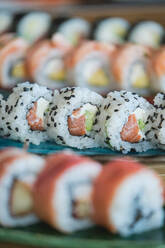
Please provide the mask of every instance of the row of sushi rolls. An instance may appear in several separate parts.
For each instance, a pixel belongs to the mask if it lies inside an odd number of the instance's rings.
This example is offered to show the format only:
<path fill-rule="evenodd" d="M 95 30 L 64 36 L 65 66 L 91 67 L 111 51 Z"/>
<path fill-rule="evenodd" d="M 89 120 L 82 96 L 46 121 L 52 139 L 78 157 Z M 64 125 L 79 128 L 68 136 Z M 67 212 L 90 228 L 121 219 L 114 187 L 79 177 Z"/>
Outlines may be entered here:
<path fill-rule="evenodd" d="M 109 232 L 126 237 L 162 227 L 164 223 L 164 186 L 162 181 L 158 174 L 148 167 L 135 161 L 128 157 L 115 159 L 103 165 L 89 157 L 81 156 L 68 150 L 43 157 L 29 153 L 23 149 L 9 147 L 0 151 L 0 224 L 5 227 L 18 227 L 31 225 L 36 223 L 41 220 L 48 224 L 56 230 L 65 234 L 69 234 L 78 231 L 91 228 L 92 226 L 97 225 L 106 228 Z"/>

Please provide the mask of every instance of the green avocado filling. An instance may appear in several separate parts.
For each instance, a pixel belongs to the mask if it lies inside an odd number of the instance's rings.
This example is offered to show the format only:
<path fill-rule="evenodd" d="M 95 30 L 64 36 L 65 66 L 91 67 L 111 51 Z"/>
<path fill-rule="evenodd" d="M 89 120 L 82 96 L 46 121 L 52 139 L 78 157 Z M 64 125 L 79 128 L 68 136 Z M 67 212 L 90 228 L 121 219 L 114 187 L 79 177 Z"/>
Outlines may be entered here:
<path fill-rule="evenodd" d="M 143 120 L 141 119 L 138 120 L 138 125 L 141 131 L 143 131 L 144 127 L 145 129 L 145 124 Z"/>
<path fill-rule="evenodd" d="M 95 112 L 85 111 L 85 125 L 86 131 L 91 131 L 93 127 L 94 117 L 95 119 Z"/>

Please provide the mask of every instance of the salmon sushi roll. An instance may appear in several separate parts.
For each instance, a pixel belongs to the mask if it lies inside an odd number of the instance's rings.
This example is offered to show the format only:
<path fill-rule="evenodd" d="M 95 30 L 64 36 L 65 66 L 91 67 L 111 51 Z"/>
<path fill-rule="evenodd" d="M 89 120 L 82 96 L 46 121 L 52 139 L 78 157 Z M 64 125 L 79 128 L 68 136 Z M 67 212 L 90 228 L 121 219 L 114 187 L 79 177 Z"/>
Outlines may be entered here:
<path fill-rule="evenodd" d="M 12 139 L 16 140 L 20 140 L 21 142 L 32 143 L 37 145 L 41 142 L 47 140 L 48 138 L 46 131 L 45 121 L 45 112 L 49 109 L 49 104 L 52 99 L 52 92 L 43 86 L 39 86 L 36 84 L 31 84 L 27 82 L 20 84 L 14 88 L 12 93 L 11 93 L 6 102 L 5 108 L 6 116 L 6 126 L 9 132 L 8 136 Z"/>
<path fill-rule="evenodd" d="M 143 98 L 134 93 L 123 91 L 115 91 L 108 94 L 106 98 L 104 99 L 98 114 L 96 118 L 96 124 L 94 127 L 96 134 L 96 139 L 99 144 L 100 141 L 100 145 L 104 147 L 105 146 L 111 149 L 121 151 L 125 153 L 132 151 L 142 152 L 152 148 L 153 146 L 148 142 L 145 134 L 147 118 L 151 111 L 153 106 Z"/>
<path fill-rule="evenodd" d="M 12 148 L 8 148 L 0 151 L 0 212 L 0 225 L 10 227 L 21 226 L 25 226 L 30 225 L 37 222 L 39 220 L 36 216 L 33 211 L 33 196 L 32 194 L 33 186 L 37 176 L 43 167 L 44 165 L 44 159 L 38 156 L 26 153 L 26 152 L 20 149 Z"/>
<path fill-rule="evenodd" d="M 146 133 L 148 139 L 154 144 L 155 144 L 162 149 L 165 149 L 165 94 L 163 93 L 158 93 L 154 99 L 154 109 L 151 111 L 149 116 L 148 116 L 146 124 L 147 124 Z"/>
<path fill-rule="evenodd" d="M 161 92 L 165 92 L 165 67 L 164 63 L 165 57 L 165 46 L 162 46 L 162 47 L 154 52 L 151 58 L 151 87 L 153 92 L 156 93 Z"/>
<path fill-rule="evenodd" d="M 154 21 L 140 21 L 142 22 L 138 22 L 131 30 L 128 36 L 128 40 L 131 42 L 136 43 L 143 45 L 149 46 L 154 48 L 158 48 L 162 42 L 164 37 L 164 30 L 163 26 L 159 23 Z"/>
<path fill-rule="evenodd" d="M 85 88 L 81 88 L 77 87 L 77 88 L 72 87 L 70 88 L 68 87 L 60 90 L 59 95 L 55 95 L 53 103 L 50 107 L 48 113 L 47 112 L 48 117 L 47 122 L 47 131 L 50 138 L 54 140 L 57 144 L 66 145 L 77 148 L 81 149 L 86 148 L 97 147 L 98 145 L 95 139 L 96 134 L 94 130 L 95 120 L 97 115 L 98 109 L 101 104 L 103 99 L 100 95 Z"/>
<path fill-rule="evenodd" d="M 146 96 L 150 94 L 150 71 L 149 64 L 150 66 L 151 49 L 148 48 L 140 45 L 131 44 L 128 44 L 121 46 L 116 52 L 115 56 L 112 71 L 113 69 L 113 73 L 116 83 L 116 87 L 122 90 L 122 89 L 138 93 L 138 94 Z"/>
<path fill-rule="evenodd" d="M 24 38 L 27 42 L 31 44 L 39 40 L 48 34 L 51 24 L 51 17 L 48 13 L 44 12 L 39 12 L 39 11 L 37 12 L 31 12 L 23 16 L 19 22 L 17 28 L 17 33 L 20 37 Z"/>
<path fill-rule="evenodd" d="M 101 170 L 101 165 L 98 163 L 88 158 L 79 156 L 69 152 L 61 153 L 55 155 L 51 155 L 47 157 L 45 167 L 38 177 L 36 182 L 34 186 L 34 207 L 35 211 L 39 218 L 58 230 L 65 233 L 70 233 L 79 230 L 84 229 L 93 225 L 93 223 L 90 219 L 91 209 L 91 194 L 92 190 L 93 182 Z"/>
<path fill-rule="evenodd" d="M 94 33 L 94 38 L 99 41 L 109 43 L 120 44 L 124 43 L 125 39 L 125 38 L 130 27 L 130 25 L 128 21 L 122 18 L 114 17 L 116 18 L 108 18 L 103 20 L 99 22 Z"/>
<path fill-rule="evenodd" d="M 113 233 L 118 233 L 123 236 L 128 236 L 133 234 L 137 234 L 154 229 L 162 227 L 164 222 L 163 201 L 164 203 L 163 194 L 163 185 L 161 180 L 155 172 L 144 166 L 138 163 L 128 159 L 120 159 L 109 163 L 104 166 L 101 172 L 96 179 L 94 184 L 92 197 L 93 209 L 93 220 L 98 224 L 106 228 Z"/>
<path fill-rule="evenodd" d="M 13 19 L 13 14 L 10 12 L 2 10 L 4 11 L 2 11 L 1 9 L 0 14 L 0 25 L 1 23 L 0 28 L 0 34 L 7 32 L 11 29 L 13 21 L 14 17 Z"/>
<path fill-rule="evenodd" d="M 0 51 L 0 87 L 3 88 L 9 89 L 13 87 L 18 83 L 22 82 L 27 79 L 27 75 L 25 67 L 25 58 L 28 47 L 28 45 L 24 39 L 15 37 L 12 38 L 12 34 L 9 34 L 2 37 L 0 37 L 1 44 Z"/>
<path fill-rule="evenodd" d="M 104 94 L 115 88 L 114 79 L 112 73 L 113 55 L 116 49 L 114 45 L 99 43 L 101 42 L 90 41 L 85 42 L 73 52 L 67 62 L 68 66 L 68 80 L 73 84 L 80 87 L 86 87 L 99 93 Z"/>
<path fill-rule="evenodd" d="M 90 32 L 91 26 L 89 22 L 84 19 L 80 18 L 73 18 L 69 19 L 60 24 L 57 30 L 58 33 L 62 34 L 65 38 L 70 44 L 72 46 L 78 46 L 83 40 L 88 38 L 90 34 Z"/>
<path fill-rule="evenodd" d="M 28 73 L 32 81 L 37 83 L 41 85 L 44 85 L 52 89 L 59 88 L 61 88 L 67 85 L 66 79 L 66 75 L 67 71 L 66 70 L 65 59 L 68 54 L 70 51 L 70 46 L 64 39 L 61 35 L 57 34 L 53 36 L 52 40 L 44 40 L 32 46 L 28 53 L 26 64 L 28 72 Z"/>

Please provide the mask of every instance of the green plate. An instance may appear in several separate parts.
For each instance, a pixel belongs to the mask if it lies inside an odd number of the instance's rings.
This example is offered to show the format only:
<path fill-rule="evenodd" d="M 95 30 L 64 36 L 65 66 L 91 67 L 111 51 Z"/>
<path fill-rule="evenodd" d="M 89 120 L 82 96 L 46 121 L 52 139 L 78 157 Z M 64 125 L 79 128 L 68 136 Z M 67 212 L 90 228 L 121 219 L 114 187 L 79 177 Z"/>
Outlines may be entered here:
<path fill-rule="evenodd" d="M 57 143 L 49 142 L 44 142 L 37 146 L 37 145 L 30 144 L 28 148 L 28 151 L 32 153 L 41 154 L 47 154 L 56 153 L 65 149 L 70 149 L 74 151 L 79 154 L 84 155 L 93 156 L 100 155 L 104 155 L 117 156 L 124 155 L 120 152 L 114 151 L 110 149 L 106 148 L 98 148 L 78 149 L 73 148 L 59 145 L 55 144 Z M 150 150 L 141 153 L 131 152 L 125 155 L 136 156 L 161 156 L 165 155 L 165 151 L 158 149 L 153 149 L 155 150 Z M 23 147 L 23 143 L 9 139 L 5 138 L 0 138 L 0 149 L 11 146 L 16 147 L 22 148 Z"/>
<path fill-rule="evenodd" d="M 0 228 L 0 242 L 8 242 L 19 244 L 28 245 L 32 245 L 38 247 L 43 247 L 47 248 L 51 247 L 64 248 L 165 248 L 165 231 L 163 228 L 161 229 L 149 232 L 139 235 L 135 235 L 127 239 L 119 237 L 119 236 L 111 234 L 104 229 L 98 227 L 89 229 L 82 231 L 76 232 L 75 234 L 65 235 L 59 233 L 47 225 L 42 223 L 25 228 L 18 228 L 12 229 L 4 228 Z"/>

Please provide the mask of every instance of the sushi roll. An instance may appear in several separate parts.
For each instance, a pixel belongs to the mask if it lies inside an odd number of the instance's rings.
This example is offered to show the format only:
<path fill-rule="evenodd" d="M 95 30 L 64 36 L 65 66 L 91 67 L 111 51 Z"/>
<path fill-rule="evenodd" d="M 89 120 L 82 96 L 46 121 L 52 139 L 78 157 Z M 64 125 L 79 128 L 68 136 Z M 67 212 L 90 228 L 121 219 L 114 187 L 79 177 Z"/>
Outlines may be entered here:
<path fill-rule="evenodd" d="M 101 165 L 98 163 L 88 158 L 79 156 L 68 152 L 60 153 L 56 155 L 51 155 L 46 159 L 46 163 L 45 167 L 38 177 L 36 182 L 34 186 L 34 207 L 35 211 L 39 218 L 58 230 L 65 233 L 70 233 L 79 230 L 84 229 L 93 225 L 92 221 L 90 220 L 91 206 L 91 194 L 92 190 L 93 182 L 96 177 L 101 170 Z"/>
<path fill-rule="evenodd" d="M 147 124 L 146 129 L 146 135 L 148 139 L 149 140 L 154 144 L 155 144 L 162 149 L 165 149 L 165 94 L 163 93 L 158 93 L 154 99 L 154 109 L 151 111 L 149 116 L 148 116 L 146 124 Z"/>
<path fill-rule="evenodd" d="M 37 176 L 43 167 L 44 165 L 44 159 L 38 156 L 26 153 L 26 152 L 20 149 L 12 148 L 7 148 L 0 151 L 0 225 L 10 227 L 21 226 L 25 226 L 30 225 L 37 222 L 39 220 L 36 216 L 33 211 L 33 194 L 32 196 L 33 185 L 35 181 Z"/>
<path fill-rule="evenodd" d="M 89 22 L 81 18 L 71 18 L 60 24 L 57 30 L 58 33 L 62 34 L 65 38 L 72 46 L 76 46 L 80 44 L 81 41 L 89 37 L 90 33 L 91 26 Z"/>
<path fill-rule="evenodd" d="M 103 169 L 96 179 L 94 184 L 92 197 L 93 209 L 93 218 L 96 223 L 107 228 L 110 232 L 117 233 L 123 236 L 128 236 L 133 234 L 137 234 L 154 229 L 162 227 L 164 222 L 163 201 L 164 203 L 163 194 L 163 185 L 161 180 L 155 172 L 140 164 L 131 160 L 121 159 L 109 163 L 104 166 Z"/>
<path fill-rule="evenodd" d="M 22 17 L 18 24 L 17 29 L 17 34 L 21 37 L 22 37 L 30 43 L 32 44 L 33 43 L 39 40 L 45 36 L 48 32 L 50 28 L 51 24 L 51 17 L 48 13 L 40 12 L 31 12 Z"/>
<path fill-rule="evenodd" d="M 45 118 L 44 113 L 48 110 L 50 102 L 52 98 L 52 92 L 43 86 L 39 86 L 36 84 L 31 84 L 27 82 L 19 85 L 13 89 L 13 91 L 8 98 L 5 106 L 6 118 L 6 126 L 8 130 L 8 136 L 12 139 L 16 140 L 20 140 L 21 142 L 32 143 L 37 145 L 41 142 L 47 140 L 48 138 L 46 131 L 45 122 Z"/>
<path fill-rule="evenodd" d="M 26 63 L 28 73 L 32 81 L 37 83 L 41 85 L 44 85 L 52 89 L 59 88 L 61 88 L 67 85 L 66 79 L 67 73 L 66 69 L 65 60 L 66 57 L 69 53 L 71 48 L 70 47 L 67 42 L 65 42 L 62 36 L 58 34 L 55 34 L 57 35 L 53 36 L 52 40 L 45 40 L 41 41 L 33 46 L 32 46 L 28 52 Z"/>
<path fill-rule="evenodd" d="M 98 113 L 98 109 L 102 102 L 102 97 L 96 93 L 89 90 L 85 88 L 81 88 L 77 87 L 77 88 L 72 87 L 70 88 L 68 87 L 60 90 L 59 95 L 54 97 L 54 100 L 47 113 L 48 118 L 47 119 L 47 131 L 50 139 L 54 140 L 57 144 L 66 145 L 77 148 L 81 149 L 86 148 L 97 147 L 98 145 L 95 139 L 96 132 L 94 131 L 95 119 Z"/>
<path fill-rule="evenodd" d="M 94 33 L 94 39 L 102 42 L 119 44 L 124 43 L 126 35 L 130 26 L 129 22 L 126 20 L 122 18 L 108 18 L 103 20 L 98 24 Z"/>
<path fill-rule="evenodd" d="M 1 46 L 0 49 L 0 87 L 2 88 L 9 89 L 13 87 L 18 83 L 23 82 L 27 77 L 25 66 L 25 58 L 28 47 L 28 45 L 26 41 L 21 38 L 14 37 L 12 34 L 7 34 L 0 37 Z"/>
<path fill-rule="evenodd" d="M 165 66 L 164 62 L 165 58 L 165 46 L 162 46 L 161 48 L 154 52 L 151 58 L 151 67 L 150 65 L 151 73 L 151 86 L 153 93 L 164 92 L 165 92 Z"/>
<path fill-rule="evenodd" d="M 0 34 L 5 33 L 3 32 L 8 32 L 10 29 L 12 25 L 13 20 L 13 16 L 12 13 L 11 13 L 7 11 L 1 10 L 0 13 Z"/>
<path fill-rule="evenodd" d="M 132 29 L 129 35 L 128 39 L 130 42 L 137 43 L 143 45 L 149 46 L 154 48 L 158 48 L 162 42 L 162 41 L 164 37 L 164 29 L 162 25 L 154 21 L 143 21 L 138 23 L 132 28 Z"/>
<path fill-rule="evenodd" d="M 115 91 L 108 94 L 106 98 L 104 99 L 98 114 L 97 113 L 96 122 L 97 123 L 94 127 L 96 134 L 95 138 L 100 145 L 108 147 L 113 150 L 122 151 L 123 153 L 127 153 L 130 151 L 143 152 L 154 147 L 147 140 L 145 133 L 146 128 L 145 124 L 150 113 L 153 107 L 150 103 L 143 98 L 134 93 L 123 91 Z"/>
<path fill-rule="evenodd" d="M 114 77 L 117 85 L 116 87 L 122 89 L 138 93 L 138 94 L 146 96 L 150 94 L 150 76 L 151 78 L 150 71 L 150 58 L 152 53 L 150 49 L 144 46 L 132 44 L 128 44 L 121 46 L 116 52 L 114 58 L 113 66 L 112 68 Z"/>
<path fill-rule="evenodd" d="M 68 80 L 73 84 L 80 87 L 86 87 L 99 93 L 105 94 L 111 90 L 113 90 L 116 85 L 114 82 L 114 79 L 112 73 L 113 55 L 117 48 L 113 45 L 105 44 L 98 42 L 90 41 L 85 42 L 75 50 L 70 57 L 67 62 L 68 68 Z"/>

